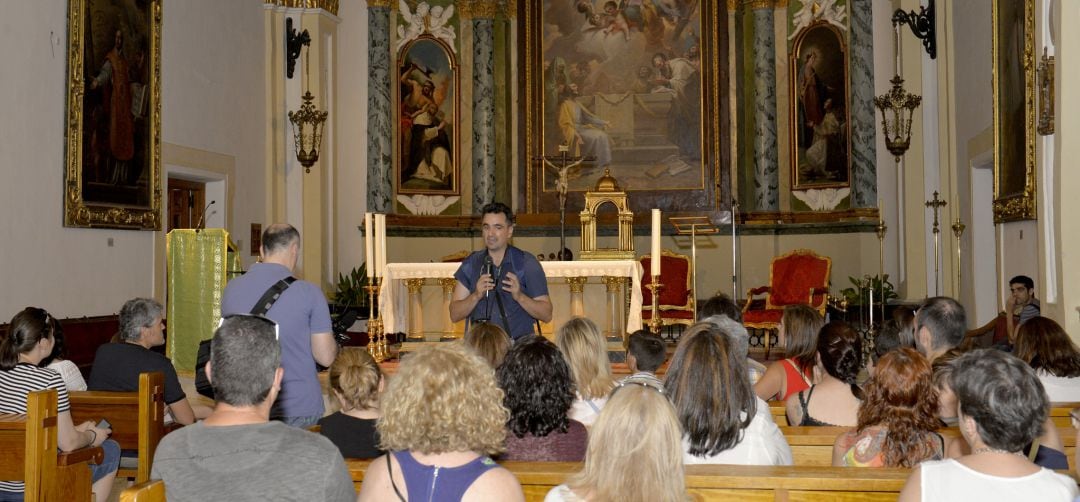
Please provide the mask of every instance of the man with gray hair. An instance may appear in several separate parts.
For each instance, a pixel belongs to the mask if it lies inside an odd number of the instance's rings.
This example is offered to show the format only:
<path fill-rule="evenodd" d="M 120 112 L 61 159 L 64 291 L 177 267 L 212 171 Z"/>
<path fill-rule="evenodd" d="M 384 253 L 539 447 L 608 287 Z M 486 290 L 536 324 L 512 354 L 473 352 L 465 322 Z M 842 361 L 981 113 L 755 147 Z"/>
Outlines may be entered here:
<path fill-rule="evenodd" d="M 209 408 L 199 405 L 191 406 L 180 384 L 174 367 L 170 360 L 151 349 L 165 343 L 164 334 L 163 307 L 158 301 L 146 298 L 136 298 L 126 302 L 119 312 L 119 342 L 101 345 L 96 353 L 87 388 L 92 391 L 138 392 L 140 372 L 162 372 L 164 379 L 164 396 L 166 408 L 176 423 L 187 425 L 210 414 Z"/>
<path fill-rule="evenodd" d="M 207 419 L 169 434 L 160 442 L 155 455 L 151 477 L 164 480 L 168 501 L 238 500 L 298 500 L 355 501 L 356 494 L 348 471 L 337 447 L 325 437 L 269 419 L 271 407 L 278 395 L 285 372 L 281 366 L 282 350 L 276 338 L 274 322 L 261 316 L 239 314 L 226 317 L 215 333 L 206 372 L 218 400 L 212 413 Z"/>
<path fill-rule="evenodd" d="M 316 363 L 329 367 L 336 358 L 337 345 L 333 337 L 331 321 L 327 301 L 320 287 L 307 281 L 293 279 L 292 275 L 298 261 L 300 242 L 299 232 L 291 225 L 279 223 L 268 226 L 263 233 L 259 263 L 253 264 L 244 275 L 229 282 L 222 295 L 221 313 L 224 317 L 231 314 L 250 313 L 271 288 L 285 281 L 284 289 L 265 315 L 279 325 L 283 367 L 285 372 L 280 395 L 271 412 L 271 417 L 297 427 L 308 427 L 315 424 L 324 414 L 322 388 L 317 377 Z"/>
<path fill-rule="evenodd" d="M 766 368 L 760 363 L 748 356 L 749 352 L 749 334 L 745 327 L 740 323 L 732 319 L 726 315 L 713 315 L 700 321 L 715 324 L 729 339 L 735 352 L 743 357 L 747 358 L 747 368 L 751 385 L 753 385 L 764 375 Z"/>
<path fill-rule="evenodd" d="M 949 350 L 960 345 L 966 334 L 967 327 L 965 310 L 957 301 L 948 297 L 940 296 L 926 299 L 916 313 L 915 326 L 915 338 L 916 348 L 931 362 Z"/>

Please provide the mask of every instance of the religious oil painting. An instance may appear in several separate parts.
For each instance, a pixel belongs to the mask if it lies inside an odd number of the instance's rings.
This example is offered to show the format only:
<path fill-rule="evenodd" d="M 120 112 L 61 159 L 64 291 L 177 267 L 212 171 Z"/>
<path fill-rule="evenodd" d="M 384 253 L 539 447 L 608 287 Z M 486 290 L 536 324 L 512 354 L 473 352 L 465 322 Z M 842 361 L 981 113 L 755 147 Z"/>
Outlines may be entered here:
<path fill-rule="evenodd" d="M 847 187 L 850 183 L 850 127 L 848 99 L 849 93 L 848 56 L 843 34 L 834 26 L 824 21 L 809 26 L 798 34 L 793 43 L 790 60 L 792 108 L 791 117 L 792 186 L 797 189 Z"/>
<path fill-rule="evenodd" d="M 441 40 L 428 35 L 421 35 L 403 46 L 398 58 L 399 94 L 398 150 L 399 154 L 397 164 L 398 194 L 458 194 L 460 173 L 457 136 L 458 120 L 458 68 L 451 49 Z"/>
<path fill-rule="evenodd" d="M 695 0 L 649 0 L 625 1 L 582 0 L 545 0 L 527 3 L 525 19 L 527 65 L 522 69 L 528 121 L 525 166 L 526 194 L 531 211 L 551 211 L 562 185 L 572 193 L 591 190 L 607 170 L 626 192 L 641 192 L 630 198 L 637 211 L 650 206 L 699 211 L 716 209 L 718 197 L 719 154 L 716 127 L 702 127 L 706 121 L 727 128 L 726 109 L 721 114 L 718 96 L 726 82 L 716 86 L 719 66 L 726 69 L 726 51 L 717 46 L 726 27 L 725 7 Z M 579 196 L 570 195 L 569 209 L 579 210 L 582 203 Z"/>
<path fill-rule="evenodd" d="M 85 227 L 105 227 L 156 230 L 161 228 L 160 145 L 160 44 L 162 16 L 161 0 L 69 0 L 68 23 L 68 78 L 64 226 Z"/>
<path fill-rule="evenodd" d="M 1009 0 L 993 0 L 993 48 L 994 140 L 994 200 L 993 207 L 995 222 L 1031 219 L 1036 218 L 1035 143 L 1035 113 L 1034 2 L 1020 2 Z"/>

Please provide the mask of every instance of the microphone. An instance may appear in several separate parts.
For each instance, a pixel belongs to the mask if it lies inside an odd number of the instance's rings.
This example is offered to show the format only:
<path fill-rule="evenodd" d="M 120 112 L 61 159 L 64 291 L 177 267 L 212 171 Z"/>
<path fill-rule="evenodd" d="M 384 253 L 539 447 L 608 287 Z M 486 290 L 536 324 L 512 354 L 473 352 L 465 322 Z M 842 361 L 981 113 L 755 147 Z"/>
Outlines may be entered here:
<path fill-rule="evenodd" d="M 207 211 L 210 207 L 216 203 L 216 200 L 211 200 L 204 209 L 195 227 L 196 232 L 202 229 L 204 224 Z"/>
<path fill-rule="evenodd" d="M 486 274 L 492 274 L 493 262 L 490 254 L 486 254 L 483 266 L 481 271 L 481 275 Z M 485 292 L 485 298 L 490 298 L 490 289 Z"/>

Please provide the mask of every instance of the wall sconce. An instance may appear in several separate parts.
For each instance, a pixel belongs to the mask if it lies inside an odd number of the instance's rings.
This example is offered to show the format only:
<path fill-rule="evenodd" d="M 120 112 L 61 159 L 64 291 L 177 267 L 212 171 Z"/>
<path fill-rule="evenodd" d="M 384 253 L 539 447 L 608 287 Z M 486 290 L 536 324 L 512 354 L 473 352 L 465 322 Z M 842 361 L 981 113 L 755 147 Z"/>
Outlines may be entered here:
<path fill-rule="evenodd" d="M 288 113 L 288 117 L 293 126 L 294 139 L 297 159 L 305 169 L 309 174 L 311 166 L 318 161 L 324 124 L 328 116 L 328 112 L 318 110 L 313 103 L 314 97 L 310 91 L 309 72 L 310 48 L 308 48 L 308 56 L 305 62 L 305 77 L 308 89 L 302 97 L 303 103 L 299 111 Z"/>

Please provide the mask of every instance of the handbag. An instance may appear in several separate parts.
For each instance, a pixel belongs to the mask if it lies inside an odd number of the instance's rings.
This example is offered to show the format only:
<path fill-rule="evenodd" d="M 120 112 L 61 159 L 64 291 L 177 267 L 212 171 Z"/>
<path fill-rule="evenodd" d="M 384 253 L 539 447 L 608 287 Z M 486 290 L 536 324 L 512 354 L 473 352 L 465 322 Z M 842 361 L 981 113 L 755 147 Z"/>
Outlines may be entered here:
<path fill-rule="evenodd" d="M 198 348 L 195 372 L 195 385 L 197 393 L 215 400 L 215 395 L 211 384 L 206 375 L 205 367 L 210 358 L 211 352 L 212 339 L 200 341 Z M 255 304 L 256 305 L 250 313 L 254 315 L 263 315 L 268 311 L 287 288 L 297 279 L 290 276 L 277 282 L 266 291 Z"/>

